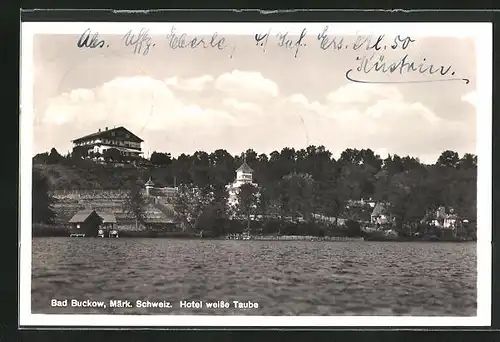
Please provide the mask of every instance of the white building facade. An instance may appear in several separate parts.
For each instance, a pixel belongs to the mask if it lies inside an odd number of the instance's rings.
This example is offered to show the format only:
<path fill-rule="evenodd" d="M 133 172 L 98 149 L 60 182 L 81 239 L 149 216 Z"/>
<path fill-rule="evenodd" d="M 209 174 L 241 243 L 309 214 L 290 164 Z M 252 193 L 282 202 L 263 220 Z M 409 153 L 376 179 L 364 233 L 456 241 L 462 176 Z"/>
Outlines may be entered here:
<path fill-rule="evenodd" d="M 73 151 L 78 150 L 84 151 L 87 154 L 98 154 L 102 156 L 106 150 L 113 149 L 117 150 L 122 156 L 133 157 L 138 157 L 142 155 L 141 144 L 143 140 L 122 126 L 116 128 L 110 129 L 107 127 L 103 130 L 100 129 L 96 132 L 74 140 L 72 141 L 74 145 Z"/>
<path fill-rule="evenodd" d="M 230 207 L 236 207 L 238 203 L 238 195 L 240 188 L 243 184 L 250 184 L 257 188 L 257 184 L 253 182 L 253 171 L 248 164 L 244 160 L 244 162 L 236 171 L 236 177 L 235 181 L 227 186 L 228 194 L 228 203 Z"/>

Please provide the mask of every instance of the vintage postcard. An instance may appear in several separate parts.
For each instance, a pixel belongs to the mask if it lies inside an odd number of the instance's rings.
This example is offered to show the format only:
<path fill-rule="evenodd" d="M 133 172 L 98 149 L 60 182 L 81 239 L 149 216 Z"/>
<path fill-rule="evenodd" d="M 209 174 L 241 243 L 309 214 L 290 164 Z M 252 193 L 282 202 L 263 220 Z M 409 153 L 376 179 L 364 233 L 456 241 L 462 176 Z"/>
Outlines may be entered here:
<path fill-rule="evenodd" d="M 483 23 L 81 23 L 22 23 L 20 211 L 20 325 L 25 326 L 454 326 L 486 326 L 491 324 L 491 202 L 492 26 Z"/>

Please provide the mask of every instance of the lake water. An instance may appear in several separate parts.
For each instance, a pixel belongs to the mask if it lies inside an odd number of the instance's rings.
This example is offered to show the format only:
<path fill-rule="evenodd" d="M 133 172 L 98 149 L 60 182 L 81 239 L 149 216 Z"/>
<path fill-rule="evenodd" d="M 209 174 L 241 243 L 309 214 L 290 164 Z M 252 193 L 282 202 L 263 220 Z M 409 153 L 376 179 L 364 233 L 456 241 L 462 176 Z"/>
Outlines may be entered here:
<path fill-rule="evenodd" d="M 171 314 L 283 315 L 427 315 L 476 316 L 476 243 L 406 243 L 353 241 L 349 242 L 271 241 L 157 239 L 35 238 L 33 242 L 32 285 L 32 313 Z M 126 308 L 110 307 L 110 300 L 171 302 L 172 308 Z M 103 301 L 107 308 L 51 307 L 51 299 L 67 299 Z M 180 308 L 180 301 L 194 301 L 206 303 L 223 300 L 230 304 L 230 308 L 214 309 Z M 258 303 L 258 308 L 249 309 L 234 308 L 233 301 Z"/>

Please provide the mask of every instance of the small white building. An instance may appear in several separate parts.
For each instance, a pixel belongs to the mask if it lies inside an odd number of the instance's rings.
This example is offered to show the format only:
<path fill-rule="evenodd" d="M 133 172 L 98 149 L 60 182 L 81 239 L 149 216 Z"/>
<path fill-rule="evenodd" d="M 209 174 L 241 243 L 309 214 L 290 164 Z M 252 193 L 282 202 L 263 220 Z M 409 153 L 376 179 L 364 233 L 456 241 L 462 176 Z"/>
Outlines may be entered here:
<path fill-rule="evenodd" d="M 170 199 L 174 198 L 178 190 L 178 188 L 174 186 L 175 187 L 160 187 L 156 186 L 150 177 L 146 183 L 145 182 L 146 196 L 151 197 L 155 197 L 153 198 L 159 199 L 160 197 L 166 199 Z"/>
<path fill-rule="evenodd" d="M 226 186 L 228 193 L 228 202 L 229 206 L 236 206 L 238 203 L 238 194 L 240 187 L 244 184 L 250 184 L 256 187 L 259 186 L 253 182 L 253 172 L 254 172 L 246 162 L 246 158 L 243 163 L 236 171 L 236 178 L 234 182 Z"/>

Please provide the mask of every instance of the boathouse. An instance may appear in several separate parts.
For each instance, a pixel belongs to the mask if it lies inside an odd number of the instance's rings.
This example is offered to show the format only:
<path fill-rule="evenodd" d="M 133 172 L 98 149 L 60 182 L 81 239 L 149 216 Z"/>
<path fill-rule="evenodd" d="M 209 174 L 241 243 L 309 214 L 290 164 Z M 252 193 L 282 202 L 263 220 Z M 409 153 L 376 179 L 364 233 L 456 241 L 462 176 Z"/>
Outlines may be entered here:
<path fill-rule="evenodd" d="M 116 223 L 116 219 L 114 215 L 109 213 L 99 212 L 92 210 L 83 210 L 79 211 L 69 220 L 70 230 L 70 235 L 78 235 L 88 237 L 96 237 L 99 230 L 103 230 L 107 232 L 114 230 Z"/>
<path fill-rule="evenodd" d="M 95 211 L 102 219 L 102 223 L 100 227 L 100 229 L 104 230 L 105 235 L 109 235 L 109 231 L 110 232 L 116 229 L 115 228 L 117 222 L 116 218 L 113 214 L 99 211 Z"/>

